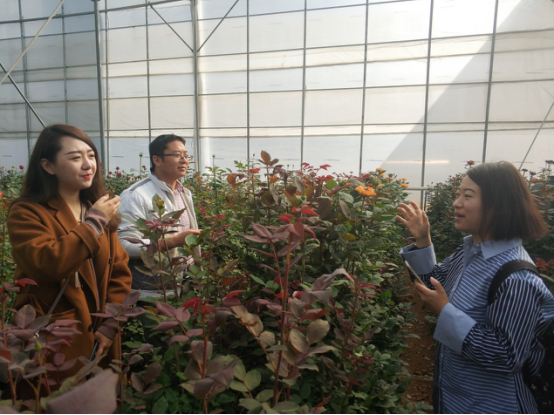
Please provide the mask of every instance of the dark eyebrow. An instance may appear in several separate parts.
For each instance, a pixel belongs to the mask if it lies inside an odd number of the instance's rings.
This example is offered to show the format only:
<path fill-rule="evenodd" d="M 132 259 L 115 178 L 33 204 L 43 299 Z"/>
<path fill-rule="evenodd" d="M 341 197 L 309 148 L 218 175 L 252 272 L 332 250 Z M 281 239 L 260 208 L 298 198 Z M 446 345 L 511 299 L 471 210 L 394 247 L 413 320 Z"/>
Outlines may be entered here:
<path fill-rule="evenodd" d="M 64 155 L 77 154 L 81 154 L 82 152 L 77 150 L 75 151 L 71 151 L 64 154 Z M 87 154 L 90 152 L 94 152 L 94 150 L 92 149 L 88 149 L 90 150 L 86 150 Z"/>

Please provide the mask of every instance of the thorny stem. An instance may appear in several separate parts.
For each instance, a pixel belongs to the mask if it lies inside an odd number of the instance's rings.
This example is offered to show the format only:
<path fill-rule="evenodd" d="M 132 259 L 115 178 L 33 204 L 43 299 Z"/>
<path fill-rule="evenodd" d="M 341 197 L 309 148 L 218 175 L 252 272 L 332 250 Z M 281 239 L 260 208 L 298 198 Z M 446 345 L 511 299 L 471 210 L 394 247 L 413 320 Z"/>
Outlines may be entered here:
<path fill-rule="evenodd" d="M 286 310 L 288 295 L 288 287 L 289 277 L 291 244 L 292 240 L 290 236 L 289 236 L 287 253 L 285 275 L 285 280 L 284 284 L 281 280 L 282 296 L 281 323 L 281 335 L 280 344 L 281 346 L 286 343 L 285 339 L 286 315 Z M 279 349 L 279 353 L 276 371 L 275 370 L 274 393 L 274 406 L 279 401 L 280 393 L 278 386 L 280 368 L 282 361 L 283 355 L 283 351 Z M 277 261 L 278 263 L 278 259 L 276 256 Z"/>
<path fill-rule="evenodd" d="M 203 355 L 202 366 L 200 369 L 202 378 L 205 378 L 207 369 L 207 356 L 208 336 L 205 329 L 206 321 L 206 315 L 202 313 L 202 324 L 203 346 L 203 350 L 204 348 Z M 204 413 L 207 414 L 208 412 L 208 406 L 209 396 L 210 395 L 206 394 L 203 401 L 203 405 Z"/>

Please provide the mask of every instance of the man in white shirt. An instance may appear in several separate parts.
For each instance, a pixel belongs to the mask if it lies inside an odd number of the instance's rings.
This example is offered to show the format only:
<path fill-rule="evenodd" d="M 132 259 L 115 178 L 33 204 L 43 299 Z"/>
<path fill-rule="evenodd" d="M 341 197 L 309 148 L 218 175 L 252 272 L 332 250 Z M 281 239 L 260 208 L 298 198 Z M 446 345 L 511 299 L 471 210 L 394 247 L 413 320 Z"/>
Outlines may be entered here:
<path fill-rule="evenodd" d="M 178 221 L 179 227 L 171 227 L 171 234 L 167 236 L 165 241 L 159 240 L 158 244 L 161 249 L 168 249 L 171 256 L 176 255 L 175 248 L 184 246 L 186 237 L 191 234 L 199 235 L 201 232 L 198 228 L 191 194 L 190 190 L 184 187 L 178 180 L 186 175 L 192 157 L 187 152 L 185 138 L 172 134 L 165 134 L 158 137 L 150 143 L 149 148 L 151 167 L 151 172 L 148 177 L 134 184 L 120 195 L 121 203 L 119 210 L 122 220 L 118 232 L 118 236 L 130 259 L 129 266 L 133 275 L 132 290 L 141 289 L 142 293 L 141 297 L 150 296 L 156 296 L 156 289 L 153 278 L 140 273 L 135 267 L 144 265 L 139 254 L 144 247 L 141 243 L 134 243 L 124 238 L 140 239 L 146 244 L 151 243 L 137 228 L 134 222 L 141 218 L 148 221 L 153 219 L 152 208 L 152 198 L 157 193 L 164 201 L 167 212 L 186 209 Z"/>

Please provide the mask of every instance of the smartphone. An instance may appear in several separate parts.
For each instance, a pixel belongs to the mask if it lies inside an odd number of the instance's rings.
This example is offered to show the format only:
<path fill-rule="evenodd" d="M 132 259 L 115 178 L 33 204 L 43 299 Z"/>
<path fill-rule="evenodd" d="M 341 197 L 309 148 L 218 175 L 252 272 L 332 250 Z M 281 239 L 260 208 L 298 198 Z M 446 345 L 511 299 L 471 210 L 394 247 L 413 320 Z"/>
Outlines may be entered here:
<path fill-rule="evenodd" d="M 94 344 L 93 349 L 89 358 L 89 361 L 93 361 L 95 360 L 95 356 L 97 352 L 99 346 L 99 342 L 97 341 L 95 341 Z"/>
<path fill-rule="evenodd" d="M 424 284 L 424 283 L 419 276 L 413 269 L 409 263 L 409 262 L 405 260 L 404 262 L 405 266 L 408 271 L 412 283 L 415 283 L 416 278 L 420 283 Z"/>

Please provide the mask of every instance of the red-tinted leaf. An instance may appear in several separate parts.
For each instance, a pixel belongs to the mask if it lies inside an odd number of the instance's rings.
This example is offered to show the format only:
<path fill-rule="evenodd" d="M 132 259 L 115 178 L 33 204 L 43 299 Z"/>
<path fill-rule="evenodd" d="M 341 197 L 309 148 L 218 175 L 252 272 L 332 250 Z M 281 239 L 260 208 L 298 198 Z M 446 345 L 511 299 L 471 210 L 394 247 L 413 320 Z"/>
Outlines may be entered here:
<path fill-rule="evenodd" d="M 65 355 L 61 353 L 56 353 L 53 358 L 53 362 L 55 364 L 53 365 L 60 366 L 65 362 Z"/>
<path fill-rule="evenodd" d="M 153 349 L 153 345 L 148 343 L 146 343 L 139 347 L 139 348 L 132 350 L 132 352 L 141 352 L 152 351 Z"/>
<path fill-rule="evenodd" d="M 163 385 L 158 383 L 157 383 L 147 387 L 143 392 L 144 395 L 147 395 L 152 393 L 158 390 L 163 387 Z M 137 407 L 135 407 L 135 409 L 140 409 Z"/>
<path fill-rule="evenodd" d="M 173 320 L 169 321 L 165 321 L 160 323 L 155 327 L 151 330 L 160 331 L 166 331 L 180 324 L 178 323 L 180 322 Z"/>
<path fill-rule="evenodd" d="M 210 378 L 204 378 L 206 379 L 201 379 L 196 382 L 194 386 L 194 394 L 195 394 L 197 398 L 202 399 L 206 397 L 209 393 L 211 389 L 214 384 L 214 380 Z"/>
<path fill-rule="evenodd" d="M 176 312 L 175 308 L 168 304 L 161 302 L 156 302 L 156 307 L 162 315 L 169 317 L 174 317 L 176 316 Z"/>
<path fill-rule="evenodd" d="M 305 214 L 317 216 L 317 213 L 313 211 L 310 207 L 306 206 L 303 206 L 300 212 Z"/>
<path fill-rule="evenodd" d="M 134 307 L 123 311 L 122 315 L 129 318 L 132 318 L 146 313 L 146 311 L 144 308 L 140 307 Z"/>
<path fill-rule="evenodd" d="M 176 342 L 186 342 L 190 340 L 189 336 L 183 335 L 174 335 L 169 341 L 169 345 L 171 345 Z"/>
<path fill-rule="evenodd" d="M 36 315 L 34 308 L 30 305 L 26 303 L 21 309 L 16 312 L 14 320 L 16 326 L 22 328 L 26 328 L 28 324 L 29 324 L 35 319 Z"/>
<path fill-rule="evenodd" d="M 267 228 L 259 224 L 255 223 L 253 224 L 252 225 L 252 229 L 256 235 L 260 236 L 261 237 L 270 238 L 272 237 L 271 233 L 267 230 Z"/>
<path fill-rule="evenodd" d="M 258 236 L 250 235 L 242 235 L 243 238 L 248 240 L 251 241 L 261 243 L 267 243 L 268 239 L 269 238 L 263 238 Z"/>
<path fill-rule="evenodd" d="M 131 375 L 131 383 L 134 389 L 138 392 L 142 392 L 144 388 L 145 384 L 144 380 L 143 379 L 138 373 L 134 372 Z"/>
<path fill-rule="evenodd" d="M 16 281 L 15 280 L 15 284 L 19 286 L 24 287 L 28 284 L 31 285 L 38 285 L 35 281 L 29 278 L 22 278 Z"/>
<path fill-rule="evenodd" d="M 189 320 L 191 316 L 190 312 L 185 308 L 181 307 L 176 310 L 175 318 L 176 316 L 177 321 L 181 323 Z"/>
<path fill-rule="evenodd" d="M 129 360 L 129 365 L 132 365 L 139 362 L 140 361 L 144 360 L 143 357 L 138 354 L 134 354 Z"/>
<path fill-rule="evenodd" d="M 235 298 L 227 298 L 223 299 L 223 304 L 228 307 L 237 306 L 242 304 L 240 300 L 238 298 L 234 297 Z"/>
<path fill-rule="evenodd" d="M 146 368 L 144 376 L 144 381 L 146 385 L 150 385 L 153 381 L 157 379 L 162 370 L 162 369 L 161 365 L 157 362 L 153 362 Z"/>
<path fill-rule="evenodd" d="M 103 413 L 113 413 L 116 409 L 116 387 L 118 380 L 118 376 L 110 370 L 104 370 L 103 372 L 71 391 L 48 401 L 46 408 L 47 413 L 68 413 L 72 414 Z"/>
<path fill-rule="evenodd" d="M 202 329 L 190 329 L 192 330 L 188 330 L 187 333 L 189 337 L 200 336 L 201 336 L 203 332 Z"/>
<path fill-rule="evenodd" d="M 125 308 L 130 306 L 136 303 L 140 297 L 141 292 L 142 291 L 138 290 L 137 291 L 133 291 L 127 295 L 122 304 Z"/>
<path fill-rule="evenodd" d="M 224 298 L 230 299 L 228 298 L 230 298 L 234 297 L 241 293 L 245 292 L 245 290 L 236 290 L 231 292 Z"/>

